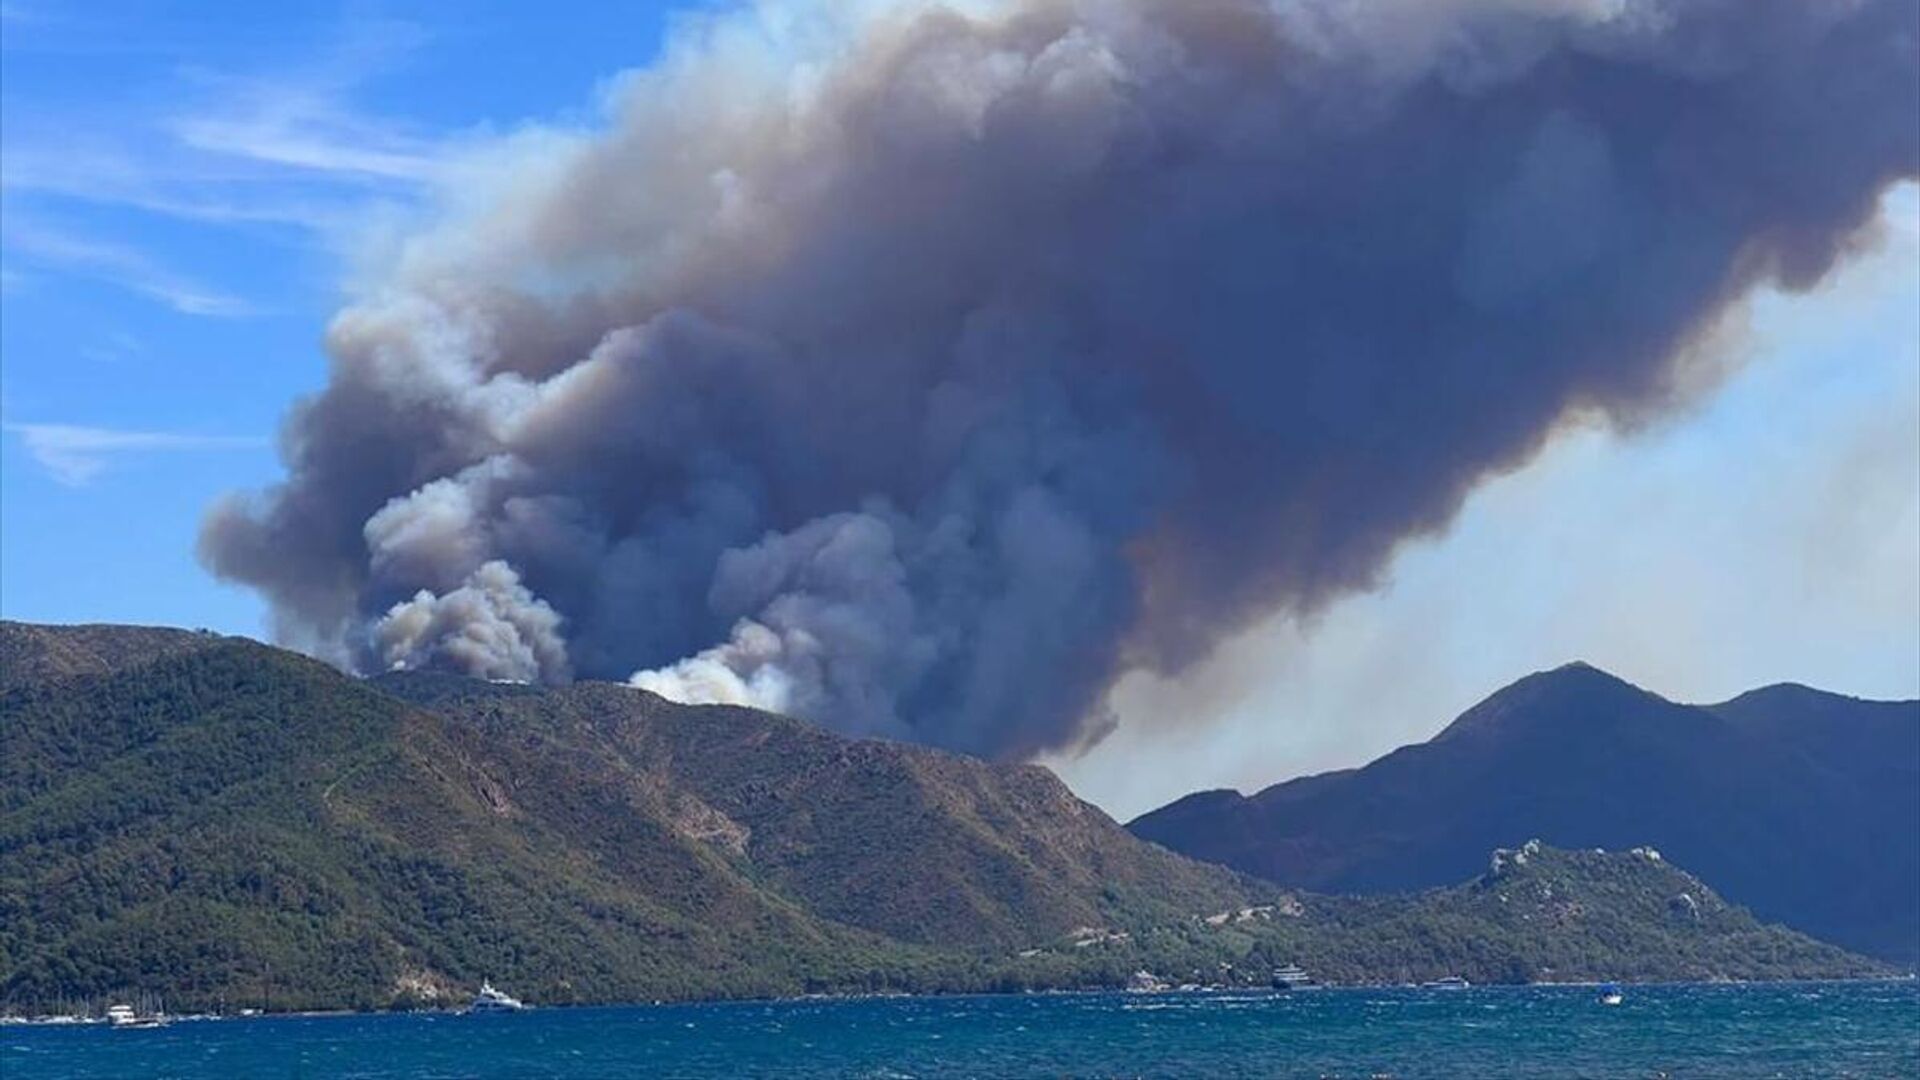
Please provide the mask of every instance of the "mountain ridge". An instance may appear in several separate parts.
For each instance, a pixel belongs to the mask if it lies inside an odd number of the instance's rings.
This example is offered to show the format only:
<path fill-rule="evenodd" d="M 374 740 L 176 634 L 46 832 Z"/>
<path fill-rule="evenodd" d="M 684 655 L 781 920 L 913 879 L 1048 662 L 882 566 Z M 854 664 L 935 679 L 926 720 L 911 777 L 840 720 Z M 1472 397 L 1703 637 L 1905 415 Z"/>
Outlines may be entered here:
<path fill-rule="evenodd" d="M 1129 830 L 1166 846 L 1292 887 L 1357 892 L 1426 888 L 1454 880 L 1500 837 L 1523 831 L 1569 849 L 1655 844 L 1764 917 L 1906 964 L 1920 957 L 1920 702 L 1880 702 L 1777 683 L 1710 706 L 1677 704 L 1583 662 L 1526 675 L 1467 710 L 1427 741 L 1401 747 L 1362 767 L 1285 781 L 1235 799 L 1213 795 L 1199 803 L 1180 799 L 1128 822 Z"/>
<path fill-rule="evenodd" d="M 78 675 L 107 673 L 125 666 L 143 664 L 163 656 L 190 651 L 229 639 L 209 631 L 157 626 L 131 626 L 97 623 L 51 625 L 0 620 L 0 654 L 9 661 L 0 668 L 0 692 L 30 681 L 44 681 Z"/>

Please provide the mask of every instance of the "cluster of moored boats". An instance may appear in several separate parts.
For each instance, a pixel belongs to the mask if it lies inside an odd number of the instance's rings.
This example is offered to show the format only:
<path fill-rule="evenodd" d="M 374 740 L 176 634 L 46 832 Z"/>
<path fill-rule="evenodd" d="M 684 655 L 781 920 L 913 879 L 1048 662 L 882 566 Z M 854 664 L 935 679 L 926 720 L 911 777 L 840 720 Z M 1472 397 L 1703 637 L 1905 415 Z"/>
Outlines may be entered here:
<path fill-rule="evenodd" d="M 104 1023 L 115 1030 L 147 1030 L 161 1028 L 180 1020 L 204 1020 L 222 1018 L 214 1015 L 198 1016 L 173 1016 L 156 1007 L 143 1011 L 127 1003 L 116 1003 L 109 1006 L 101 1018 L 89 1018 L 83 1015 L 64 1015 L 33 1019 L 12 1017 L 0 1018 L 0 1022 L 16 1023 L 65 1024 Z M 529 1008 L 523 1001 L 492 986 L 491 981 L 484 981 L 478 991 L 462 1013 L 489 1013 L 518 1011 Z M 247 1007 L 236 1014 L 241 1017 L 261 1016 L 261 1010 Z"/>

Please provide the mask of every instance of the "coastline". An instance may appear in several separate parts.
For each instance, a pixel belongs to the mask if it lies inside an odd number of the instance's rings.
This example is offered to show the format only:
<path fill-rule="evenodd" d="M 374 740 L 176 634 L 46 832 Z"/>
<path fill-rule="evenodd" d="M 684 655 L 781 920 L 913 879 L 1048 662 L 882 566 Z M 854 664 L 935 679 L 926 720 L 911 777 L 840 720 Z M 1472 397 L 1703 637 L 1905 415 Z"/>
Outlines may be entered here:
<path fill-rule="evenodd" d="M 1600 988 L 1611 984 L 1636 990 L 1845 986 L 1916 983 L 1920 973 L 1911 972 L 1899 975 L 1817 979 L 1595 980 L 1544 981 L 1521 983 L 1475 983 L 1461 989 L 1436 989 L 1416 983 L 1356 983 L 1283 989 L 1267 986 L 1204 986 L 1135 990 L 1117 986 L 996 991 L 815 993 L 796 995 L 544 1003 L 529 1002 L 524 1009 L 490 1015 L 581 1010 L 622 1010 L 765 1005 L 832 1004 L 895 1000 L 950 1001 L 1121 996 L 1142 999 L 1215 997 L 1235 994 L 1261 999 L 1303 995 L 1399 992 L 1442 994 Z M 397 1016 L 462 1017 L 470 1012 L 465 1008 L 328 1009 L 256 1012 L 249 1015 L 196 1013 L 163 1016 L 168 1024 L 268 1020 L 365 1018 Z M 111 1027 L 104 1016 L 77 1017 L 68 1015 L 20 1016 L 0 1013 L 0 1027 Z"/>
<path fill-rule="evenodd" d="M 1316 993 L 1056 993 L 729 1002 L 652 1007 L 551 1008 L 506 1017 L 429 1014 L 285 1016 L 264 1024 L 183 1024 L 156 1031 L 43 1028 L 0 1029 L 0 1061 L 8 1080 L 124 1080 L 137 1076 L 216 1080 L 237 1076 L 352 1076 L 364 1080 L 407 1080 L 426 1075 L 485 1080 L 600 1080 L 615 1076 L 671 1076 L 679 1080 L 735 1080 L 743 1075 L 825 1080 L 854 1076 L 934 1080 L 1038 1076 L 1214 1077 L 1250 1080 L 1287 1076 L 1525 1076 L 1546 1080 L 1658 1074 L 1736 1080 L 1755 1075 L 1906 1075 L 1920 1055 L 1920 1034 L 1911 1023 L 1920 995 L 1913 982 L 1666 985 L 1630 989 L 1616 1008 L 1587 986 L 1501 987 L 1466 993 L 1398 988 L 1349 988 Z"/>

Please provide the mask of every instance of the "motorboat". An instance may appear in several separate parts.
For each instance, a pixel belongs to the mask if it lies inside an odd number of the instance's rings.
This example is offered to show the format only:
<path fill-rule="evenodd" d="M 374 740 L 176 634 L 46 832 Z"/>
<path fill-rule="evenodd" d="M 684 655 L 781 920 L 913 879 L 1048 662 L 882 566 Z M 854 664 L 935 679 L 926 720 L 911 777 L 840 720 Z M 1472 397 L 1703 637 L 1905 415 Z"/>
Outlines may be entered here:
<path fill-rule="evenodd" d="M 527 1007 L 524 1002 L 492 986 L 490 981 L 484 981 L 468 1008 L 468 1012 L 494 1012 L 523 1010 Z"/>
<path fill-rule="evenodd" d="M 1297 965 L 1290 965 L 1275 970 L 1271 977 L 1271 985 L 1274 989 L 1289 991 L 1308 988 L 1315 985 L 1315 981 L 1309 973 Z"/>
<path fill-rule="evenodd" d="M 163 1027 L 167 1022 L 165 1018 L 159 1014 L 141 1015 L 131 1006 L 124 1004 L 116 1004 L 109 1007 L 106 1012 L 106 1017 L 110 1026 L 115 1029 L 150 1029 Z"/>

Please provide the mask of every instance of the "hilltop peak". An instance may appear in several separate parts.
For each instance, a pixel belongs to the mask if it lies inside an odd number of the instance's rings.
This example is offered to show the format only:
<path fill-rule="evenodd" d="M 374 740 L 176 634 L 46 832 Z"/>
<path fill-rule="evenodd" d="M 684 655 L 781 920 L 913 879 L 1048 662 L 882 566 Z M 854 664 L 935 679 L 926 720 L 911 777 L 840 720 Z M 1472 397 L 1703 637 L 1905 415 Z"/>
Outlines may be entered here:
<path fill-rule="evenodd" d="M 1868 698 L 1826 690 L 1798 682 L 1786 681 L 1763 686 L 1744 692 L 1724 701 L 1703 706 L 1713 710 L 1746 708 L 1761 705 L 1875 705 L 1879 704 L 1910 705 L 1911 701 L 1904 701 Z"/>
<path fill-rule="evenodd" d="M 1561 727 L 1576 722 L 1599 723 L 1652 703 L 1669 704 L 1665 699 L 1584 661 L 1576 660 L 1555 668 L 1532 673 L 1494 692 L 1458 717 L 1435 737 L 1435 742 L 1471 736 L 1502 736 L 1541 726 Z"/>
<path fill-rule="evenodd" d="M 1507 690 L 1523 686 L 1580 687 L 1602 686 L 1625 689 L 1644 694 L 1649 693 L 1627 680 L 1585 660 L 1575 659 L 1555 667 L 1534 672 L 1510 684 Z"/>

